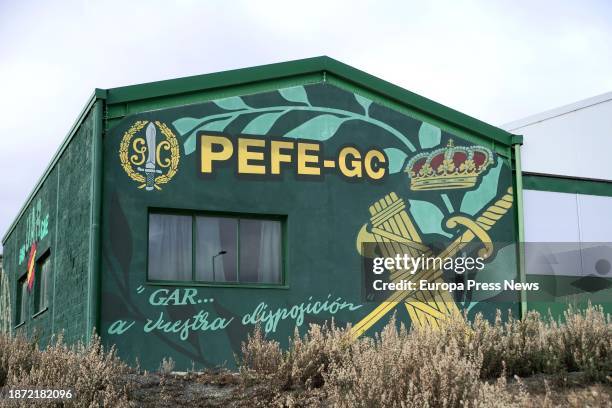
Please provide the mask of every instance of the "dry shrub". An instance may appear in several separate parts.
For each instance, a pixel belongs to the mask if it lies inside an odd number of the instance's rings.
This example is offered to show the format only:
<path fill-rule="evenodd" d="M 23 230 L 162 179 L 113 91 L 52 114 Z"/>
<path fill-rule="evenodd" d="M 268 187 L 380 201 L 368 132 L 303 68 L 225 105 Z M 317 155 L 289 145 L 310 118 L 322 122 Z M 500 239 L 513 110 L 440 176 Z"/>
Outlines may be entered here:
<path fill-rule="evenodd" d="M 439 332 L 429 329 L 407 331 L 402 325 L 398 330 L 393 318 L 378 337 L 361 339 L 353 344 L 350 354 L 351 358 L 332 364 L 325 376 L 325 387 L 333 404 L 340 407 L 458 407 L 485 406 L 481 401 L 495 400 L 489 396 L 496 395 L 497 400 L 503 400 L 506 406 L 512 406 L 513 397 L 505 391 L 505 383 L 486 384 L 480 380 L 479 375 L 483 357 L 477 353 L 467 355 L 455 339 L 450 339 L 448 343 L 440 342 Z"/>
<path fill-rule="evenodd" d="M 105 351 L 98 336 L 94 335 L 89 345 L 85 346 L 81 343 L 71 346 L 64 344 L 61 336 L 53 339 L 45 349 L 39 351 L 35 343 L 26 341 L 22 338 L 11 338 L 0 335 L 0 364 L 6 373 L 4 385 L 14 389 L 71 389 L 75 398 L 62 400 L 63 406 L 72 407 L 106 406 L 123 407 L 130 406 L 128 399 L 131 385 L 123 380 L 130 369 L 117 357 L 114 347 Z M 22 400 L 22 406 L 33 406 L 34 400 Z M 48 401 L 38 401 L 39 404 L 48 404 Z"/>
<path fill-rule="evenodd" d="M 509 375 L 529 376 L 537 373 L 560 374 L 569 371 L 583 371 L 589 379 L 604 380 L 612 371 L 611 353 L 612 339 L 612 327 L 610 323 L 610 316 L 605 314 L 601 306 L 589 306 L 581 311 L 571 307 L 564 313 L 563 322 L 557 322 L 550 316 L 543 317 L 536 311 L 530 311 L 521 319 L 516 318 L 511 314 L 503 321 L 499 309 L 492 324 L 479 314 L 472 321 L 459 317 L 451 318 L 437 335 L 443 345 L 455 340 L 462 350 L 463 355 L 470 356 L 481 353 L 483 361 L 480 376 L 484 379 L 498 378 L 504 371 Z"/>
<path fill-rule="evenodd" d="M 453 316 L 438 330 L 428 328 L 408 330 L 392 319 L 380 334 L 351 341 L 349 329 L 311 325 L 309 331 L 302 337 L 296 332 L 287 351 L 283 351 L 277 342 L 266 340 L 259 327 L 243 346 L 242 372 L 274 389 L 272 393 L 290 389 L 300 388 L 309 389 L 320 387 L 334 405 L 342 407 L 398 407 L 427 406 L 434 407 L 507 406 L 525 406 L 529 403 L 527 392 L 511 393 L 506 390 L 505 376 L 528 376 L 536 373 L 563 374 L 568 371 L 582 370 L 589 379 L 604 380 L 612 373 L 611 354 L 612 337 L 610 320 L 601 307 L 590 306 L 582 312 L 570 309 L 565 313 L 564 322 L 557 322 L 549 316 L 545 318 L 535 311 L 530 312 L 521 320 L 510 315 L 503 322 L 500 311 L 492 323 L 479 315 L 471 322 L 460 316 Z"/>
<path fill-rule="evenodd" d="M 266 340 L 260 327 L 256 327 L 254 333 L 242 346 L 242 357 L 239 362 L 243 378 L 250 380 L 258 377 L 268 379 L 273 387 L 279 390 L 286 390 L 296 386 L 310 389 L 320 387 L 323 383 L 323 374 L 332 362 L 342 360 L 351 343 L 348 328 L 342 329 L 336 328 L 332 320 L 331 325 L 310 325 L 308 332 L 300 337 L 297 327 L 286 351 L 281 350 L 279 343 L 272 340 Z"/>
<path fill-rule="evenodd" d="M 12 337 L 6 334 L 0 334 L 0 388 L 6 386 L 8 379 L 17 376 L 27 375 L 32 367 L 38 359 L 38 350 L 34 342 L 29 342 L 24 336 L 20 335 Z"/>
<path fill-rule="evenodd" d="M 311 324 L 307 333 L 301 338 L 296 327 L 288 353 L 285 356 L 281 370 L 288 374 L 287 386 L 300 386 L 308 388 L 317 388 L 323 385 L 323 375 L 332 363 L 342 361 L 349 357 L 347 353 L 351 344 L 350 334 L 347 328 L 343 329 L 336 328 L 332 320 L 331 326 L 324 325 L 322 326 Z"/>
<path fill-rule="evenodd" d="M 518 381 L 518 392 L 513 393 L 508 391 L 506 378 L 503 374 L 493 383 L 483 382 L 479 388 L 478 394 L 472 403 L 477 407 L 490 408 L 523 407 L 533 407 L 532 399 L 526 390 L 526 387 L 520 382 L 520 378 L 516 377 Z M 547 405 L 540 405 L 539 408 L 548 408 Z"/>
<path fill-rule="evenodd" d="M 261 328 L 258 324 L 255 328 L 253 335 L 248 335 L 247 341 L 242 343 L 241 350 L 242 354 L 238 362 L 240 366 L 241 374 L 248 376 L 252 374 L 266 376 L 274 374 L 278 371 L 283 359 L 283 353 L 278 342 L 273 340 L 266 340 Z"/>
<path fill-rule="evenodd" d="M 594 307 L 590 305 L 584 310 L 577 310 L 571 306 L 564 314 L 564 323 L 556 326 L 554 331 L 557 347 L 561 352 L 568 371 L 578 370 L 584 372 L 587 379 L 592 380 L 603 381 L 612 374 L 612 327 L 609 314 L 605 314 L 601 306 Z"/>
<path fill-rule="evenodd" d="M 170 356 L 167 360 L 165 357 L 163 357 L 158 370 L 161 376 L 167 376 L 171 374 L 174 370 L 176 365 L 174 360 Z"/>
<path fill-rule="evenodd" d="M 561 359 L 557 348 L 554 343 L 551 321 L 543 320 L 538 312 L 529 311 L 523 319 L 517 319 L 509 312 L 506 321 L 502 321 L 501 313 L 498 309 L 494 323 L 488 321 L 478 314 L 472 322 L 465 319 L 455 319 L 446 327 L 442 329 L 445 339 L 456 337 L 461 332 L 466 334 L 460 336 L 465 340 L 460 343 L 467 354 L 476 352 L 482 354 L 483 362 L 480 374 L 481 378 L 498 378 L 504 371 L 509 375 L 527 376 L 536 373 L 555 373 L 562 369 Z M 457 329 L 458 326 L 462 326 L 461 331 Z"/>

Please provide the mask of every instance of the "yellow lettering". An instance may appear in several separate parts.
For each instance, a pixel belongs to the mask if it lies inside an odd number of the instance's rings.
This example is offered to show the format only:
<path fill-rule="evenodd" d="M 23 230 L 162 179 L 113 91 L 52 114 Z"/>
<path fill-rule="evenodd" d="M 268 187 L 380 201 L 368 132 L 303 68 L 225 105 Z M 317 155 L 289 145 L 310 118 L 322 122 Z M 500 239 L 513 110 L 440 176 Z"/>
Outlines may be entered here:
<path fill-rule="evenodd" d="M 280 153 L 281 149 L 288 150 L 294 148 L 294 142 L 286 141 L 271 141 L 271 174 L 277 175 L 280 174 L 281 163 L 291 163 L 292 157 L 290 154 L 286 154 Z"/>
<path fill-rule="evenodd" d="M 352 147 L 344 147 L 340 152 L 339 156 L 338 165 L 340 170 L 345 176 L 350 177 L 362 177 L 361 154 L 356 148 Z"/>
<path fill-rule="evenodd" d="M 368 176 L 372 179 L 376 180 L 380 179 L 385 176 L 386 168 L 380 164 L 386 163 L 386 159 L 385 155 L 381 152 L 377 150 L 370 150 L 366 155 L 364 161 L 365 170 Z M 378 169 L 374 169 L 373 161 L 376 159 Z"/>
<path fill-rule="evenodd" d="M 227 160 L 232 157 L 233 151 L 233 146 L 230 140 L 226 137 L 207 135 L 201 135 L 201 173 L 212 173 L 212 165 L 213 161 L 222 161 Z M 213 151 L 213 146 L 217 146 L 221 148 L 219 151 Z"/>
<path fill-rule="evenodd" d="M 141 138 L 135 138 L 132 144 L 132 147 L 135 153 L 135 154 L 131 155 L 130 158 L 131 163 L 137 166 L 142 165 L 146 159 L 145 155 L 147 151 L 147 147 L 145 145 L 145 140 Z"/>
<path fill-rule="evenodd" d="M 307 152 L 319 152 L 320 148 L 318 144 L 310 143 L 298 143 L 298 167 L 297 172 L 301 175 L 320 175 L 321 171 L 319 167 L 308 167 L 307 164 L 312 163 L 318 163 L 319 159 L 318 155 L 310 154 Z"/>
<path fill-rule="evenodd" d="M 170 144 L 168 141 L 164 140 L 158 144 L 156 151 L 156 161 L 159 166 L 163 168 L 168 168 L 171 164 L 171 159 L 167 157 L 162 160 L 161 155 L 161 150 L 169 151 L 171 148 Z"/>
<path fill-rule="evenodd" d="M 323 173 L 322 168 L 334 169 L 347 178 L 362 178 L 366 177 L 373 180 L 381 180 L 387 173 L 387 164 L 388 160 L 383 151 L 373 149 L 362 153 L 359 149 L 353 146 L 342 147 L 335 160 L 321 158 L 321 144 L 313 142 L 301 142 L 286 140 L 268 140 L 264 138 L 239 137 L 236 142 L 228 137 L 216 135 L 200 135 L 201 161 L 201 173 L 211 174 L 220 163 L 236 157 L 237 174 L 266 175 L 279 175 L 290 166 L 295 166 L 297 174 L 301 176 L 319 176 Z M 156 153 L 158 165 L 162 167 L 168 166 L 170 159 L 162 156 L 164 152 L 170 150 L 167 141 L 163 141 L 158 144 Z M 143 155 L 145 147 L 138 142 L 133 146 L 139 155 Z M 143 160 L 138 155 L 134 160 Z"/>
<path fill-rule="evenodd" d="M 238 173 L 243 174 L 266 174 L 266 169 L 265 165 L 258 165 L 249 163 L 250 160 L 255 160 L 264 161 L 264 151 L 249 151 L 249 147 L 265 147 L 265 139 L 254 139 L 238 138 Z"/>

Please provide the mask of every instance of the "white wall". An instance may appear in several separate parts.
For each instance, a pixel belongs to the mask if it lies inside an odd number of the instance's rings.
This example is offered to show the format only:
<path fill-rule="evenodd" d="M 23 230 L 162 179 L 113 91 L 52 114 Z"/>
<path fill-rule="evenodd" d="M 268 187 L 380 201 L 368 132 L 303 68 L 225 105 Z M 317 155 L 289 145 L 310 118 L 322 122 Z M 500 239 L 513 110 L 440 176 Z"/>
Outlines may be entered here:
<path fill-rule="evenodd" d="M 527 274 L 548 274 L 576 276 L 594 275 L 599 276 L 612 277 L 612 272 L 605 272 L 596 264 L 601 260 L 607 260 L 612 265 L 612 197 L 528 190 L 524 190 L 524 215 L 526 268 Z"/>
<path fill-rule="evenodd" d="M 527 273 L 578 276 L 590 275 L 612 277 L 612 197 L 529 190 L 524 190 L 525 264 Z M 523 172 L 612 181 L 612 92 L 501 126 L 506 130 L 524 136 L 521 159 Z"/>
<path fill-rule="evenodd" d="M 522 149 L 522 171 L 566 176 L 612 180 L 612 92 L 501 126 L 510 132 L 524 135 L 524 143 Z"/>

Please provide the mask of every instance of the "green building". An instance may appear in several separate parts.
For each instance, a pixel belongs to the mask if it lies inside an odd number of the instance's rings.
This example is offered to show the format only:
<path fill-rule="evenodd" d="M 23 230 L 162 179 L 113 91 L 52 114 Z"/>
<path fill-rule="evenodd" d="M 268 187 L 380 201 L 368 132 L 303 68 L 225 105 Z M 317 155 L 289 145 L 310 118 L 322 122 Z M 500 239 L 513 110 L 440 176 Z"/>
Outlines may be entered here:
<path fill-rule="evenodd" d="M 394 314 L 407 325 L 436 325 L 456 311 L 493 316 L 497 307 L 520 314 L 530 307 L 528 290 L 502 287 L 484 291 L 448 290 L 448 283 L 503 281 L 529 283 L 522 264 L 522 183 L 520 165 L 521 137 L 487 124 L 329 58 L 316 58 L 106 90 L 97 88 L 3 240 L 5 279 L 0 282 L 2 312 L 14 334 L 38 335 L 42 342 L 61 330 L 68 342 L 86 339 L 95 329 L 106 344 L 116 344 L 121 356 L 131 362 L 138 359 L 144 368 L 156 368 L 163 357 L 172 357 L 180 369 L 233 363 L 241 344 L 256 325 L 284 345 L 296 327 L 333 320 L 340 325 L 351 323 L 355 337 L 371 334 L 383 327 Z M 458 258 L 477 253 L 484 259 L 484 268 L 474 276 L 437 265 L 409 273 L 399 267 L 385 268 L 385 276 L 394 282 L 410 276 L 440 285 L 434 288 L 371 293 L 371 267 L 376 258 L 391 258 L 401 253 Z"/>

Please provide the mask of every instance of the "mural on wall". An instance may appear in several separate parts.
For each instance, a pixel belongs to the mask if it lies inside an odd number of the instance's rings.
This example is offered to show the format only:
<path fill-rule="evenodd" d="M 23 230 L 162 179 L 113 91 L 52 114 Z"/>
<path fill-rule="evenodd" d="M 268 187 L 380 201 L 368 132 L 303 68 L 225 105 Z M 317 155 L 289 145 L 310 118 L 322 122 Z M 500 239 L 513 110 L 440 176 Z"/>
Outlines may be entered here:
<path fill-rule="evenodd" d="M 35 270 L 36 260 L 37 248 L 37 244 L 38 243 L 34 242 L 30 249 L 27 266 L 27 276 L 26 278 L 27 288 L 30 293 L 32 290 L 35 278 Z"/>
<path fill-rule="evenodd" d="M 152 122 L 144 120 L 135 122 L 124 134 L 119 150 L 119 154 L 122 167 L 128 176 L 137 183 L 139 190 L 143 188 L 147 191 L 161 190 L 161 185 L 168 183 L 174 176 L 178 170 L 180 158 L 180 152 L 176 137 L 166 124 L 158 121 Z M 144 136 L 142 131 L 145 127 Z"/>
<path fill-rule="evenodd" d="M 434 254 L 440 257 L 453 257 L 473 242 L 480 243 L 494 279 L 516 275 L 513 247 L 494 244 L 514 241 L 512 178 L 509 163 L 486 146 L 470 143 L 461 137 L 331 85 L 315 84 L 150 112 L 128 118 L 111 131 L 108 156 L 114 158 L 106 168 L 103 262 L 102 331 L 120 348 L 138 353 L 134 345 L 146 341 L 151 365 L 170 354 L 204 365 L 231 363 L 247 336 L 257 324 L 282 344 L 295 329 L 334 318 L 337 325 L 352 323 L 355 338 L 382 325 L 397 311 L 400 320 L 413 325 L 435 324 L 458 310 L 473 313 L 489 310 L 479 297 L 458 299 L 446 291 L 403 292 L 376 304 L 362 300 L 360 276 L 361 243 L 377 243 L 381 253 L 396 254 L 398 247 L 411 254 Z M 287 217 L 285 267 L 290 275 L 277 288 L 221 285 L 190 281 L 177 285 L 147 282 L 147 244 L 148 212 L 151 207 L 185 211 L 207 211 L 217 213 L 282 214 Z M 421 270 L 417 276 L 436 282 L 446 279 L 442 270 Z M 391 278 L 401 280 L 407 273 L 397 269 Z M 439 248 L 428 245 L 435 241 L 444 244 Z"/>
<path fill-rule="evenodd" d="M 301 327 L 309 314 L 314 316 L 325 313 L 331 316 L 345 309 L 352 311 L 359 309 L 362 305 L 356 305 L 346 301 L 339 297 L 333 299 L 330 293 L 325 299 L 314 299 L 310 296 L 307 301 L 293 306 L 273 309 L 265 302 L 261 302 L 255 306 L 253 310 L 237 318 L 233 316 L 229 318 L 217 317 L 211 319 L 209 311 L 201 310 L 186 319 L 177 319 L 171 316 L 167 316 L 162 309 L 157 316 L 152 318 L 143 316 L 139 321 L 143 323 L 140 329 L 145 333 L 157 332 L 162 333 L 176 333 L 178 338 L 182 341 L 187 341 L 192 333 L 222 330 L 227 329 L 230 324 L 246 326 L 251 326 L 248 330 L 252 330 L 256 325 L 260 325 L 265 333 L 275 333 L 280 322 L 286 320 L 291 321 L 294 326 Z M 140 295 L 146 296 L 150 306 L 195 306 L 215 303 L 215 298 L 198 298 L 198 292 L 195 288 L 177 289 L 157 289 L 147 293 L 145 287 L 141 286 L 135 291 Z M 137 320 L 124 320 L 118 319 L 111 324 L 107 331 L 110 334 L 121 335 L 135 326 Z"/>
<path fill-rule="evenodd" d="M 42 202 L 40 197 L 33 206 L 29 213 L 25 218 L 26 227 L 26 234 L 24 242 L 19 248 L 19 258 L 18 263 L 21 265 L 28 255 L 32 253 L 32 245 L 46 237 L 48 235 L 49 217 L 48 212 L 43 215 Z"/>
<path fill-rule="evenodd" d="M 12 328 L 11 324 L 11 320 L 12 316 L 11 309 L 10 288 L 7 274 L 3 270 L 1 260 L 0 262 L 0 333 L 10 333 Z"/>
<path fill-rule="evenodd" d="M 460 147 L 455 146 L 451 138 L 446 147 L 422 152 L 415 155 L 408 161 L 404 171 L 409 179 L 411 191 L 439 190 L 449 216 L 444 217 L 441 209 L 427 201 L 409 200 L 409 205 L 394 192 L 389 193 L 369 207 L 370 222 L 363 225 L 357 237 L 357 250 L 361 252 L 365 242 L 376 242 L 383 256 L 392 257 L 399 253 L 405 253 L 414 258 L 435 256 L 442 259 L 456 257 L 471 241 L 478 240 L 484 246 L 478 255 L 485 259 L 490 258 L 494 251 L 493 242 L 487 231 L 512 208 L 513 199 L 511 187 L 491 204 L 486 207 L 497 190 L 497 177 L 494 173 L 481 183 L 477 182 L 495 162 L 493 154 L 488 148 L 482 146 Z M 428 325 L 438 327 L 441 321 L 459 313 L 459 309 L 450 292 L 443 290 L 418 290 L 410 292 L 396 292 L 352 327 L 353 337 L 359 337 L 384 316 L 403 303 L 413 324 L 420 326 Z M 424 279 L 432 283 L 445 281 L 441 268 L 426 269 L 422 268 L 414 274 L 407 270 L 391 270 L 390 281 L 397 282 L 409 278 L 415 282 Z M 419 225 L 425 231 L 448 235 L 441 227 L 459 230 L 448 245 L 437 253 L 422 241 Z M 471 189 L 478 185 L 478 192 L 464 195 L 460 211 L 455 211 L 444 191 L 458 189 Z M 439 131 L 424 123 L 421 129 L 429 133 L 430 137 L 420 137 L 421 146 L 430 147 L 440 142 Z M 473 216 L 464 213 L 470 207 Z"/>
<path fill-rule="evenodd" d="M 274 131 L 275 125 L 283 120 L 292 113 L 302 113 L 303 120 L 294 122 L 290 129 L 286 129 L 282 136 L 289 139 L 299 139 L 325 141 L 333 137 L 339 130 L 341 126 L 351 122 L 364 122 L 385 130 L 399 140 L 408 151 L 412 152 L 416 150 L 412 142 L 400 131 L 389 124 L 370 116 L 371 100 L 357 94 L 353 94 L 355 101 L 359 106 L 358 110 L 341 109 L 314 104 L 310 99 L 304 86 L 297 86 L 278 90 L 278 94 L 286 104 L 263 107 L 250 106 L 244 99 L 238 96 L 216 100 L 212 102 L 223 112 L 198 118 L 190 117 L 183 117 L 174 121 L 173 125 L 184 139 L 184 151 L 187 156 L 195 152 L 198 132 L 222 132 L 227 130 L 238 121 L 246 120 L 246 124 L 242 126 L 242 134 L 266 135 Z"/>

